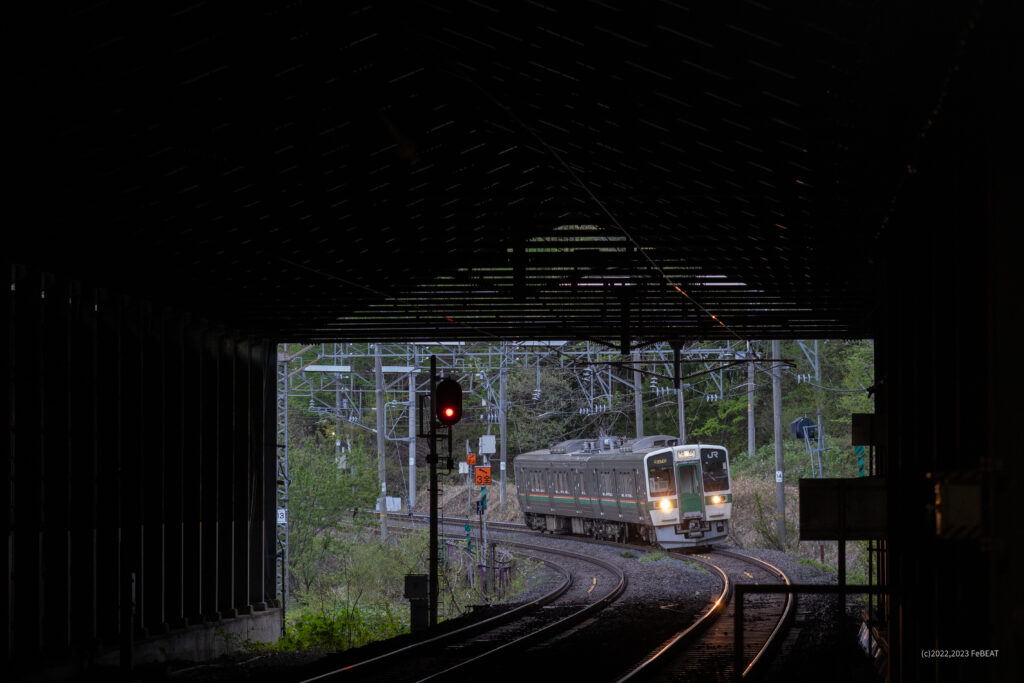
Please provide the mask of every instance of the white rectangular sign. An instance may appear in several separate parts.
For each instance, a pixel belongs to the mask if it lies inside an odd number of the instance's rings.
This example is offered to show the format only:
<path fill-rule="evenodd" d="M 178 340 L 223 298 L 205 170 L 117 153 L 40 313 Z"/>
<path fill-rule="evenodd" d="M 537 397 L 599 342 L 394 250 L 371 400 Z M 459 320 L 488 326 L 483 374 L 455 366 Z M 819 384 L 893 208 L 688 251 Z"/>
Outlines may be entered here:
<path fill-rule="evenodd" d="M 783 471 L 777 469 L 776 474 L 776 483 L 782 483 L 783 481 Z"/>
<path fill-rule="evenodd" d="M 469 464 L 464 461 L 459 461 L 459 474 L 469 474 Z"/>
<path fill-rule="evenodd" d="M 287 524 L 287 508 L 277 508 L 277 524 L 282 525 Z"/>
<path fill-rule="evenodd" d="M 493 435 L 483 435 L 479 437 L 479 445 L 478 452 L 481 454 L 494 454 L 496 451 L 496 447 L 495 442 L 497 438 Z"/>

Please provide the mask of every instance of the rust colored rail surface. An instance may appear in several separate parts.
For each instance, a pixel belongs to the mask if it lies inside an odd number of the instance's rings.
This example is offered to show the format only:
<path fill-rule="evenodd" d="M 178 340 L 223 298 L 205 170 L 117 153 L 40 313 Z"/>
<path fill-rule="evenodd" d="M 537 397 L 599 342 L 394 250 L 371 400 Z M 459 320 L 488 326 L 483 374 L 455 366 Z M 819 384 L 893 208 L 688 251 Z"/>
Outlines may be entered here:
<path fill-rule="evenodd" d="M 787 586 L 791 583 L 780 569 L 760 559 L 729 551 L 715 550 L 708 554 L 689 556 L 719 573 L 724 585 L 717 599 L 697 621 L 661 645 L 619 681 L 698 680 L 720 680 L 739 679 L 755 673 L 778 643 L 793 612 L 794 600 L 792 594 L 760 595 L 745 605 L 743 652 L 738 654 L 734 650 L 734 630 L 737 626 L 732 597 L 736 584 L 776 583 Z"/>

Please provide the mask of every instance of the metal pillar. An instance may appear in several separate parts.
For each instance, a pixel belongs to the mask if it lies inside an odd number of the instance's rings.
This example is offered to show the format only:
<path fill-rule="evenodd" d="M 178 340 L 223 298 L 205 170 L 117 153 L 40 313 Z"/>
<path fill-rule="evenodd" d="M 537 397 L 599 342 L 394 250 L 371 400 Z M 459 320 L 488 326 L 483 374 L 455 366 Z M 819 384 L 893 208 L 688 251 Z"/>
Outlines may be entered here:
<path fill-rule="evenodd" d="M 678 424 L 680 443 L 686 443 L 687 440 L 683 388 L 681 381 L 681 342 L 671 342 L 673 353 L 673 378 L 677 399 Z"/>
<path fill-rule="evenodd" d="M 289 392 L 288 365 L 289 359 L 286 352 L 282 354 L 283 347 L 278 347 L 277 375 L 277 444 L 278 452 L 277 491 L 278 495 L 277 550 L 281 563 L 277 579 L 277 593 L 280 597 L 282 610 L 282 625 L 284 621 L 288 600 L 288 562 L 289 534 L 287 517 L 290 479 L 288 465 L 288 396 Z M 282 510 L 284 519 L 282 524 Z"/>
<path fill-rule="evenodd" d="M 508 369 L 506 344 L 502 342 L 501 362 L 499 366 L 499 427 L 500 449 L 499 474 L 499 504 L 503 506 L 505 502 L 505 486 L 504 477 L 507 459 L 507 375 Z"/>
<path fill-rule="evenodd" d="M 437 422 L 435 418 L 436 412 L 435 390 L 436 386 L 436 357 L 432 353 L 430 365 L 430 410 L 428 418 L 430 425 L 430 450 L 427 458 L 429 467 L 430 521 L 429 546 L 429 627 L 436 626 L 438 618 L 438 599 L 439 595 L 438 576 L 438 519 L 437 508 L 438 498 L 436 428 Z"/>
<path fill-rule="evenodd" d="M 386 478 L 385 455 L 385 442 L 384 437 L 385 429 L 383 393 L 383 374 L 380 343 L 374 347 L 376 393 L 376 430 L 378 457 L 378 477 L 380 484 L 380 494 L 378 500 L 378 508 L 382 541 L 387 541 Z"/>
<path fill-rule="evenodd" d="M 409 423 L 408 434 L 409 442 L 408 465 L 408 490 L 407 511 L 411 515 L 416 503 L 416 406 L 416 374 L 413 370 L 409 375 Z M 413 363 L 409 364 L 414 367 Z"/>
<path fill-rule="evenodd" d="M 754 380 L 755 370 L 750 342 L 748 340 L 746 347 L 748 361 L 747 368 L 747 372 L 748 390 L 747 394 L 748 402 L 748 423 L 747 427 L 748 435 L 748 448 L 747 453 L 749 458 L 754 455 L 756 447 L 755 421 L 754 412 L 755 401 L 754 390 Z"/>
<path fill-rule="evenodd" d="M 781 378 L 782 365 L 778 360 L 781 354 L 780 341 L 776 339 L 771 341 L 773 364 L 772 369 L 774 441 L 775 445 L 776 493 L 776 506 L 777 510 L 776 523 L 777 534 L 781 547 L 785 548 L 786 540 L 785 514 L 784 465 L 782 413 Z"/>
<path fill-rule="evenodd" d="M 644 435 L 644 422 L 642 396 L 642 376 L 639 368 L 640 364 L 640 354 L 639 350 L 634 350 L 632 354 L 633 366 L 634 401 L 636 432 L 636 438 L 641 439 Z"/>

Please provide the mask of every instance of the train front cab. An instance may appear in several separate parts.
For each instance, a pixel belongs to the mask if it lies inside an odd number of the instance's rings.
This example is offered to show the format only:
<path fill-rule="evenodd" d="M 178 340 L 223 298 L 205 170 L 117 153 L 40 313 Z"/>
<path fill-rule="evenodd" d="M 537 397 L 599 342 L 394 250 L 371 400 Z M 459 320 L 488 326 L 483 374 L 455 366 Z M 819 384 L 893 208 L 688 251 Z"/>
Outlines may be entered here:
<path fill-rule="evenodd" d="M 728 533 L 728 521 L 731 515 L 732 499 L 728 473 L 728 458 L 726 450 L 721 446 L 685 445 L 649 453 L 645 458 L 648 492 L 648 508 L 660 546 L 670 548 L 705 546 L 723 541 Z"/>

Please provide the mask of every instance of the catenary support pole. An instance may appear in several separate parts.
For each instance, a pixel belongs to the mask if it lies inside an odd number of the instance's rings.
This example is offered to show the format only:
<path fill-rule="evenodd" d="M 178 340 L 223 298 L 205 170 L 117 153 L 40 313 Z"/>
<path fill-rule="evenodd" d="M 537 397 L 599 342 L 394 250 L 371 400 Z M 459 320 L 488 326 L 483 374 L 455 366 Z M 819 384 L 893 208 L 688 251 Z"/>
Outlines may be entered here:
<path fill-rule="evenodd" d="M 784 466 L 783 441 L 781 376 L 782 366 L 778 359 L 781 355 L 780 340 L 776 339 L 771 341 L 772 363 L 773 425 L 774 429 L 776 492 L 776 506 L 777 510 L 776 523 L 777 534 L 780 544 L 784 549 L 786 542 L 785 511 Z"/>
<path fill-rule="evenodd" d="M 644 437 L 644 423 L 642 393 L 642 376 L 640 370 L 640 362 L 641 358 L 639 349 L 632 352 L 635 418 L 636 438 L 640 439 Z"/>
<path fill-rule="evenodd" d="M 413 368 L 409 375 L 409 420 L 408 437 L 409 441 L 408 462 L 408 493 L 407 510 L 408 514 L 412 514 L 416 504 L 416 435 L 417 431 L 416 418 L 417 411 L 416 392 L 416 375 L 414 362 L 410 363 Z"/>
<path fill-rule="evenodd" d="M 504 480 L 507 454 L 507 383 L 508 361 L 508 351 L 506 344 L 501 342 L 501 358 L 499 366 L 499 412 L 500 450 L 499 473 L 499 505 L 504 506 L 505 500 L 505 484 Z"/>
<path fill-rule="evenodd" d="M 381 536 L 382 542 L 387 540 L 386 480 L 385 457 L 385 441 L 384 437 L 385 431 L 383 391 L 383 374 L 381 352 L 381 345 L 376 343 L 374 353 L 375 362 L 376 404 L 376 421 L 378 461 L 378 479 L 380 483 L 380 492 L 378 502 Z"/>
<path fill-rule="evenodd" d="M 681 379 L 681 354 L 682 342 L 674 341 L 671 345 L 673 352 L 673 379 L 676 392 L 677 400 L 678 424 L 680 443 L 686 443 L 687 439 L 685 417 L 685 412 L 683 390 L 683 385 Z"/>
<path fill-rule="evenodd" d="M 748 406 L 747 436 L 748 446 L 747 453 L 748 457 L 752 457 L 755 453 L 756 445 L 755 420 L 754 412 L 755 404 L 754 386 L 755 368 L 751 344 L 748 340 L 746 344 L 747 357 L 748 361 L 747 368 L 747 374 L 748 390 L 747 394 Z"/>
<path fill-rule="evenodd" d="M 438 584 L 438 514 L 437 507 L 438 499 L 436 429 L 437 425 L 435 391 L 437 382 L 436 367 L 436 356 L 431 355 L 430 368 L 430 410 L 427 418 L 430 424 L 429 452 L 428 456 L 429 474 L 430 523 L 429 540 L 429 572 L 428 576 L 429 590 L 429 627 L 437 626 L 439 589 Z"/>

